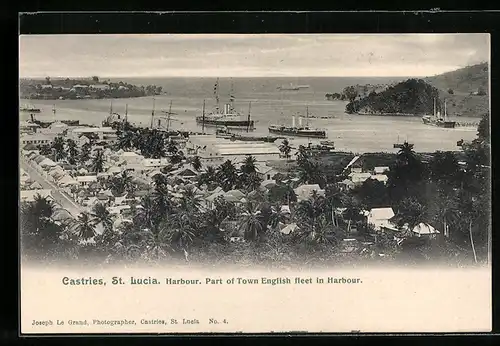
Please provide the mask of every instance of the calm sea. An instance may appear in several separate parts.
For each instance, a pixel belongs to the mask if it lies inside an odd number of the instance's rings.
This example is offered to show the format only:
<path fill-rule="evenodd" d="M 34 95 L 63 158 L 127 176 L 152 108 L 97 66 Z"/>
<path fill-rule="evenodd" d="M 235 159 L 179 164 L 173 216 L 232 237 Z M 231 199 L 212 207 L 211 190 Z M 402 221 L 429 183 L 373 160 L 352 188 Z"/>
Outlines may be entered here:
<path fill-rule="evenodd" d="M 328 139 L 334 141 L 337 149 L 356 152 L 394 151 L 392 144 L 406 140 L 415 144 L 415 151 L 425 152 L 439 150 L 457 150 L 456 142 L 461 139 L 470 140 L 475 137 L 476 128 L 443 129 L 424 125 L 419 117 L 362 116 L 345 114 L 345 101 L 326 101 L 325 93 L 341 92 L 344 87 L 356 84 L 383 84 L 401 81 L 406 78 L 385 78 L 307 77 L 294 78 L 284 77 L 282 78 L 221 78 L 219 82 L 219 93 L 221 103 L 228 101 L 232 83 L 235 97 L 235 108 L 242 114 L 247 114 L 251 102 L 251 116 L 256 122 L 256 130 L 252 133 L 264 135 L 268 134 L 267 126 L 276 123 L 292 125 L 291 115 L 299 113 L 305 114 L 307 106 L 311 115 L 320 117 L 327 116 L 332 119 L 309 119 L 309 126 L 323 128 L 328 131 Z M 184 130 L 201 131 L 201 125 L 196 124 L 195 117 L 202 114 L 203 100 L 206 100 L 206 112 L 210 111 L 215 105 L 214 94 L 215 78 L 126 78 L 122 80 L 137 85 L 153 85 L 162 86 L 166 95 L 156 96 L 154 101 L 156 111 L 168 110 L 172 101 L 172 112 L 176 113 L 172 118 L 171 127 Z M 56 108 L 56 119 L 78 119 L 83 123 L 100 124 L 109 113 L 111 100 L 40 100 L 31 103 L 42 109 L 42 113 L 36 116 L 41 120 L 55 119 L 52 111 L 54 103 Z M 113 99 L 113 111 L 124 115 L 126 103 L 128 106 L 128 117 L 130 121 L 140 124 L 150 124 L 153 105 L 153 97 Z M 309 88 L 296 91 L 278 91 L 277 86 L 291 84 L 310 85 Z M 296 146 L 307 143 L 307 139 L 295 138 L 291 142 Z M 459 118 L 463 121 L 478 121 L 478 119 Z M 206 132 L 215 132 L 215 128 L 206 127 Z M 21 114 L 21 119 L 27 119 L 27 114 Z"/>

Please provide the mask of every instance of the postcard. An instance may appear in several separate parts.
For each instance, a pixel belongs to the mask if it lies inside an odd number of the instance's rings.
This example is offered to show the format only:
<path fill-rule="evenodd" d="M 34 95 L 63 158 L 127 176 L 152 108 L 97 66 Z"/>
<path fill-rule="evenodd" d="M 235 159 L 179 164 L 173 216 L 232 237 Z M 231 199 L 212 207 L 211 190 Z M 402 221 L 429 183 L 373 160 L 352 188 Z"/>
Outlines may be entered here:
<path fill-rule="evenodd" d="M 159 333 L 327 333 L 486 332 L 492 329 L 491 251 L 490 38 L 488 34 L 280 34 L 20 35 L 20 77 L 19 140 L 21 335 Z"/>

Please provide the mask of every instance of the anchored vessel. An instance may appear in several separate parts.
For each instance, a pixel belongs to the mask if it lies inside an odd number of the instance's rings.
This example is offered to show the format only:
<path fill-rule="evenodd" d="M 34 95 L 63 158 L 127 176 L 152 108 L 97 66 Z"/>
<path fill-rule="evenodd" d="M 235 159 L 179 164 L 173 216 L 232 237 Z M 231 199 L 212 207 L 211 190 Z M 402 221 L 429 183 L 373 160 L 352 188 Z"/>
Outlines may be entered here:
<path fill-rule="evenodd" d="M 306 89 L 310 87 L 309 85 L 295 85 L 291 83 L 288 85 L 282 85 L 277 87 L 278 90 L 284 90 L 284 91 L 288 90 L 292 90 L 296 91 L 302 89 Z"/>
<path fill-rule="evenodd" d="M 235 101 L 231 86 L 230 103 L 226 103 L 221 107 L 218 93 L 219 87 L 219 82 L 218 78 L 214 88 L 214 94 L 216 101 L 216 107 L 211 113 L 202 115 L 196 117 L 196 122 L 205 126 L 211 126 L 234 127 L 252 129 L 254 128 L 254 121 L 250 119 L 250 111 L 247 117 L 236 111 L 234 107 L 234 99 Z"/>
<path fill-rule="evenodd" d="M 218 129 L 216 132 L 216 137 L 220 138 L 224 138 L 233 140 L 248 141 L 252 141 L 267 142 L 272 143 L 276 141 L 278 139 L 283 138 L 285 137 L 273 136 L 258 136 L 246 135 L 235 133 L 230 132 L 227 128 L 223 129 Z"/>
<path fill-rule="evenodd" d="M 316 138 L 327 138 L 327 134 L 326 130 L 317 128 L 310 128 L 306 122 L 306 126 L 302 126 L 302 117 L 299 117 L 299 124 L 298 128 L 295 124 L 295 116 L 292 116 L 292 126 L 277 125 L 275 124 L 269 126 L 268 129 L 270 133 L 274 133 L 284 135 L 301 137 Z M 308 107 L 306 107 L 306 119 L 308 119 Z"/>
<path fill-rule="evenodd" d="M 444 116 L 442 117 L 440 113 L 440 111 L 436 111 L 436 101 L 434 98 L 434 107 L 433 116 L 427 115 L 423 116 L 422 119 L 423 123 L 425 124 L 446 128 L 455 128 L 456 126 L 456 122 L 454 121 L 450 121 L 448 120 L 446 99 L 444 105 Z"/>
<path fill-rule="evenodd" d="M 41 109 L 36 107 L 32 105 L 24 105 L 20 107 L 20 112 L 38 113 L 42 112 L 41 111 Z"/>

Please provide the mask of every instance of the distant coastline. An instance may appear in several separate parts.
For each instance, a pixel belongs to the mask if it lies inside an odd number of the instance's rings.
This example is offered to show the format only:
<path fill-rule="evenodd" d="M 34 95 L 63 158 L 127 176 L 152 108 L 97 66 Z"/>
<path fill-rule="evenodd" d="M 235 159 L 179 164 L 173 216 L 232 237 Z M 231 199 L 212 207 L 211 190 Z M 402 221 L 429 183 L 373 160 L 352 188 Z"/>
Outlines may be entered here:
<path fill-rule="evenodd" d="M 152 85 L 135 85 L 121 81 L 112 83 L 109 79 L 101 81 L 97 76 L 85 79 L 75 79 L 65 78 L 51 79 L 49 76 L 44 79 L 29 79 L 25 78 L 20 80 L 20 99 L 43 100 L 58 100 L 95 99 L 135 98 L 140 97 L 160 95 L 164 94 L 162 86 Z"/>

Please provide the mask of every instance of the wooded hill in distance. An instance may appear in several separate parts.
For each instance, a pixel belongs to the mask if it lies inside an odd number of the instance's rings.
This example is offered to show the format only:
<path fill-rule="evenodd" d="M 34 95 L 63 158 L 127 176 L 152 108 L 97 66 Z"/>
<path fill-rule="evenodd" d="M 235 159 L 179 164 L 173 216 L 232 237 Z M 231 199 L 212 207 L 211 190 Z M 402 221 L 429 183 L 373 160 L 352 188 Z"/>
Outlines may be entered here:
<path fill-rule="evenodd" d="M 488 80 L 489 76 L 487 63 L 482 63 L 439 75 L 422 79 L 410 79 L 389 87 L 381 92 L 372 92 L 367 96 L 361 97 L 355 89 L 346 88 L 343 93 L 350 102 L 346 107 L 346 113 L 377 114 L 414 115 L 432 114 L 434 98 L 438 99 L 438 108 L 442 108 L 442 103 L 447 99 L 447 111 L 449 116 L 457 116 L 478 117 L 489 112 L 488 87 Z"/>

